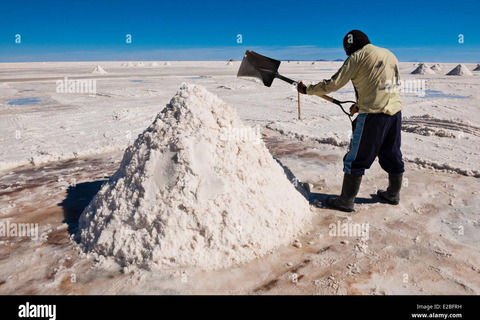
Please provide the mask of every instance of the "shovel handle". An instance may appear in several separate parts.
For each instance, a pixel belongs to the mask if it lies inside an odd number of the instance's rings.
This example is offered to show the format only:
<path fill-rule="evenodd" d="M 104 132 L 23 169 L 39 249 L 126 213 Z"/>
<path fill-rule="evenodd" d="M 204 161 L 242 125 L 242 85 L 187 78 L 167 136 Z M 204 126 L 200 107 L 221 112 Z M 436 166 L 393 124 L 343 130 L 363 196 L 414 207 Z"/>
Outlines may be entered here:
<path fill-rule="evenodd" d="M 275 77 L 284 81 L 290 84 L 295 84 L 298 82 L 294 80 L 283 76 L 277 73 L 276 72 Z"/>
<path fill-rule="evenodd" d="M 333 98 L 327 95 L 324 95 L 320 96 L 320 97 L 332 103 L 339 105 L 341 105 L 341 102 L 336 99 Z"/>
<path fill-rule="evenodd" d="M 331 97 L 327 95 L 326 95 L 319 96 L 324 99 L 341 107 L 342 111 L 346 114 L 350 116 L 350 117 L 354 115 L 355 112 L 358 112 L 358 105 L 353 101 L 340 101 Z M 275 77 L 286 82 L 290 84 L 297 84 L 298 82 L 292 79 L 285 77 L 281 75 L 277 72 L 276 74 L 275 72 Z M 354 105 L 352 109 L 351 107 L 350 113 L 346 112 L 343 108 L 342 103 L 353 103 Z M 298 100 L 299 118 L 300 120 L 300 93 L 298 96 Z"/>
<path fill-rule="evenodd" d="M 301 93 L 297 92 L 298 110 L 298 119 L 301 120 L 301 107 L 300 98 L 300 94 Z"/>
<path fill-rule="evenodd" d="M 276 72 L 275 77 L 286 82 L 290 84 L 295 84 L 299 82 L 281 75 L 277 73 Z M 338 105 L 341 105 L 341 102 L 327 95 L 322 95 L 320 97 L 332 103 L 334 103 Z"/>

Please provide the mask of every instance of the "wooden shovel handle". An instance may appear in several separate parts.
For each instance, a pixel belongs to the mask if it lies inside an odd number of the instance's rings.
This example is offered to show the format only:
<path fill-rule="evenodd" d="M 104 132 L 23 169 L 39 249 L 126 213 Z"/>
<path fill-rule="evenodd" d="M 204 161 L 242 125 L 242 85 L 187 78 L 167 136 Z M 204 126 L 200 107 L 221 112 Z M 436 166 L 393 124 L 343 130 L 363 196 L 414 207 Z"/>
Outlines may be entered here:
<path fill-rule="evenodd" d="M 320 97 L 330 102 L 337 104 L 339 104 L 339 101 L 327 95 L 324 95 L 320 96 Z"/>
<path fill-rule="evenodd" d="M 301 120 L 301 109 L 300 98 L 300 94 L 301 93 L 297 92 L 298 100 L 298 119 Z"/>
<path fill-rule="evenodd" d="M 344 101 L 342 102 L 335 99 L 331 97 L 326 95 L 325 95 L 320 96 L 320 97 L 332 103 L 334 103 L 340 106 L 341 106 L 342 103 L 350 102 L 348 101 Z M 350 116 L 352 116 L 357 112 L 359 111 L 359 106 L 355 103 L 354 102 L 350 108 L 350 113 L 349 111 Z"/>

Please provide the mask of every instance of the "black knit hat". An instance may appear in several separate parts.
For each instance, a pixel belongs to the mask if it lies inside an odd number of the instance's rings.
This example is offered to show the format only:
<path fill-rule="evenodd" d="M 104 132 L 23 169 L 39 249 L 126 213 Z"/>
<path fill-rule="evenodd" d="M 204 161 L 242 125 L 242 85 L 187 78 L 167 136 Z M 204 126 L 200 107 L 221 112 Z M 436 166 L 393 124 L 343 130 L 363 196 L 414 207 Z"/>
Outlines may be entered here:
<path fill-rule="evenodd" d="M 361 31 L 357 30 L 353 30 L 349 32 L 348 32 L 346 36 L 344 37 L 343 42 L 344 49 L 347 55 L 349 56 L 366 45 L 370 43 L 369 39 L 367 35 Z"/>

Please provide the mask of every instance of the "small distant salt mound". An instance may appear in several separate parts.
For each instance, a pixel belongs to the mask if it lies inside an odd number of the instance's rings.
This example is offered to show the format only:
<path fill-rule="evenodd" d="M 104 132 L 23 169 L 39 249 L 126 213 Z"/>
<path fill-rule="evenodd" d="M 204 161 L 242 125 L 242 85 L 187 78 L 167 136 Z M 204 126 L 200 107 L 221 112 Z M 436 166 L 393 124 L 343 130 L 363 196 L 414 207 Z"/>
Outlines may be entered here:
<path fill-rule="evenodd" d="M 431 68 L 432 70 L 437 71 L 442 71 L 442 69 L 441 65 L 437 63 L 438 64 L 434 64 Z"/>
<path fill-rule="evenodd" d="M 423 63 L 421 63 L 411 74 L 427 75 L 430 74 L 437 74 L 432 69 L 425 64 Z"/>
<path fill-rule="evenodd" d="M 229 62 L 228 60 L 227 65 L 233 65 L 233 64 L 230 60 Z"/>
<path fill-rule="evenodd" d="M 167 61 L 164 65 L 166 66 L 170 66 L 171 64 L 171 63 Z"/>
<path fill-rule="evenodd" d="M 142 67 L 146 65 L 145 64 L 141 62 L 140 62 L 139 63 L 138 62 L 136 66 L 138 67 Z"/>
<path fill-rule="evenodd" d="M 314 60 L 311 64 L 312 65 L 316 65 L 317 64 Z"/>
<path fill-rule="evenodd" d="M 150 66 L 154 67 L 159 66 L 157 62 L 154 61 Z"/>
<path fill-rule="evenodd" d="M 124 66 L 129 67 L 134 67 L 134 64 L 130 62 L 129 62 Z"/>
<path fill-rule="evenodd" d="M 298 61 L 297 64 L 300 64 L 300 61 Z"/>
<path fill-rule="evenodd" d="M 198 267 L 204 269 L 217 269 L 247 262 L 270 252 L 279 246 L 290 242 L 309 226 L 312 216 L 308 200 L 294 187 L 294 175 L 274 159 L 260 137 L 251 134 L 256 131 L 243 123 L 235 110 L 203 87 L 188 85 L 178 91 L 164 110 L 159 113 L 153 123 L 126 150 L 118 170 L 102 187 L 80 216 L 78 231 L 75 237 L 82 249 L 100 260 L 108 261 L 112 259 L 128 270 L 137 266 L 152 270 L 173 267 Z"/>
<path fill-rule="evenodd" d="M 106 74 L 109 73 L 105 71 L 101 66 L 97 66 L 92 72 L 92 74 Z"/>
<path fill-rule="evenodd" d="M 475 71 L 480 71 L 480 64 L 476 64 L 478 65 L 472 70 Z"/>
<path fill-rule="evenodd" d="M 458 65 L 448 73 L 446 74 L 448 75 L 467 76 L 471 76 L 473 75 L 469 69 L 464 65 L 462 64 L 460 64 Z"/>

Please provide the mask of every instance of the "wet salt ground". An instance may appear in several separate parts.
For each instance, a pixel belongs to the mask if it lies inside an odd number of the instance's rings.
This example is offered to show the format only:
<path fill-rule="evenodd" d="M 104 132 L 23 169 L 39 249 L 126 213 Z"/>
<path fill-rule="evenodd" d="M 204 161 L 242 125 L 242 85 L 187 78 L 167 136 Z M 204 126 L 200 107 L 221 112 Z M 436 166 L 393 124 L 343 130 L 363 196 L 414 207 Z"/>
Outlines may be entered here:
<path fill-rule="evenodd" d="M 409 294 L 421 292 L 431 294 L 467 294 L 478 292 L 479 256 L 478 202 L 472 190 L 478 189 L 477 180 L 467 177 L 441 173 L 428 169 L 419 169 L 408 163 L 411 188 L 405 189 L 402 207 L 386 207 L 380 203 L 357 203 L 359 211 L 352 216 L 355 222 L 367 219 L 377 231 L 372 231 L 369 253 L 362 259 L 356 256 L 356 239 L 349 239 L 350 245 L 341 244 L 337 239 L 316 240 L 313 233 L 302 238 L 303 248 L 283 247 L 272 256 L 259 259 L 244 267 L 205 274 L 189 272 L 189 281 L 187 285 L 171 274 L 164 278 L 148 275 L 146 280 L 138 281 L 135 276 L 123 275 L 119 271 L 90 270 L 90 261 L 76 256 L 68 237 L 68 227 L 74 228 L 75 217 L 89 199 L 81 191 L 92 191 L 90 182 L 102 181 L 104 166 L 108 166 L 108 161 L 95 169 L 86 170 L 84 175 L 74 167 L 88 168 L 78 163 L 71 163 L 65 171 L 70 175 L 62 181 L 53 180 L 43 181 L 42 167 L 35 173 L 25 171 L 23 176 L 12 175 L 11 179 L 27 182 L 30 175 L 40 181 L 37 186 L 33 180 L 28 188 L 11 190 L 10 199 L 0 197 L 1 208 L 5 202 L 11 200 L 18 205 L 4 214 L 4 218 L 23 218 L 39 221 L 48 239 L 40 246 L 25 239 L 0 245 L 0 292 L 58 293 L 217 293 L 315 293 L 331 294 L 352 293 L 404 293 Z M 328 194 L 336 194 L 340 191 L 341 177 L 340 163 L 344 150 L 329 146 L 307 147 L 297 140 L 283 141 L 279 139 L 271 151 L 303 181 L 311 182 L 314 186 L 314 192 L 320 200 Z M 360 198 L 371 199 L 374 188 L 385 186 L 387 177 L 380 171 L 373 169 L 366 176 L 360 192 Z M 349 218 L 331 210 L 319 209 L 324 215 L 318 225 L 324 233 L 329 222 Z M 272 116 L 257 109 L 244 111 L 245 119 L 268 119 Z M 66 220 L 63 207 L 58 205 L 68 199 L 73 218 Z M 266 104 L 266 92 L 260 97 L 241 92 L 241 100 L 251 97 Z M 80 275 L 76 284 L 62 281 L 74 271 Z M 409 272 L 411 281 L 408 285 L 400 280 L 405 272 Z M 458 104 L 450 104 L 465 113 L 464 99 Z M 456 231 L 459 225 L 465 227 L 465 235 L 460 237 Z M 203 72 L 186 70 L 183 78 Z M 294 272 L 301 278 L 297 285 L 291 282 Z M 70 186 L 69 181 L 76 176 L 78 189 Z M 242 105 L 232 97 L 232 105 Z M 431 108 L 418 114 L 431 113 Z M 306 245 L 311 241 L 316 241 L 314 245 Z M 15 269 L 20 275 L 12 274 Z"/>
<path fill-rule="evenodd" d="M 303 244 L 301 249 L 290 245 L 281 247 L 272 254 L 235 268 L 208 272 L 188 269 L 122 274 L 118 268 L 96 268 L 91 260 L 78 256 L 74 243 L 68 238 L 75 230 L 79 215 L 103 183 L 118 167 L 121 153 L 111 155 L 72 160 L 43 167 L 21 169 L 0 176 L 0 202 L 2 206 L 16 204 L 0 217 L 14 221 L 21 219 L 39 223 L 43 241 L 35 242 L 24 239 L 2 239 L 0 246 L 0 293 L 31 294 L 314 294 L 474 294 L 480 293 L 479 228 L 475 212 L 469 209 L 478 207 L 477 200 L 469 198 L 470 191 L 465 192 L 457 186 L 466 185 L 478 188 L 478 179 L 448 174 L 436 174 L 431 170 L 419 170 L 408 164 L 407 171 L 411 186 L 403 190 L 401 206 L 389 206 L 378 201 L 372 195 L 374 189 L 386 185 L 386 176 L 375 164 L 364 179 L 356 204 L 357 212 L 351 215 L 328 209 L 315 209 L 314 229 L 298 238 Z M 345 150 L 286 138 L 274 132 L 266 132 L 265 141 L 273 156 L 279 159 L 303 182 L 309 182 L 313 185 L 312 200 L 338 194 L 341 184 L 341 158 Z M 339 221 L 370 222 L 371 230 L 367 245 L 358 238 L 328 237 L 328 225 Z M 463 224 L 465 233 L 462 237 L 455 232 L 455 227 Z M 188 282 L 182 282 L 181 272 L 188 274 Z M 405 273 L 410 274 L 410 283 L 403 283 Z M 77 282 L 70 282 L 73 273 Z"/>

